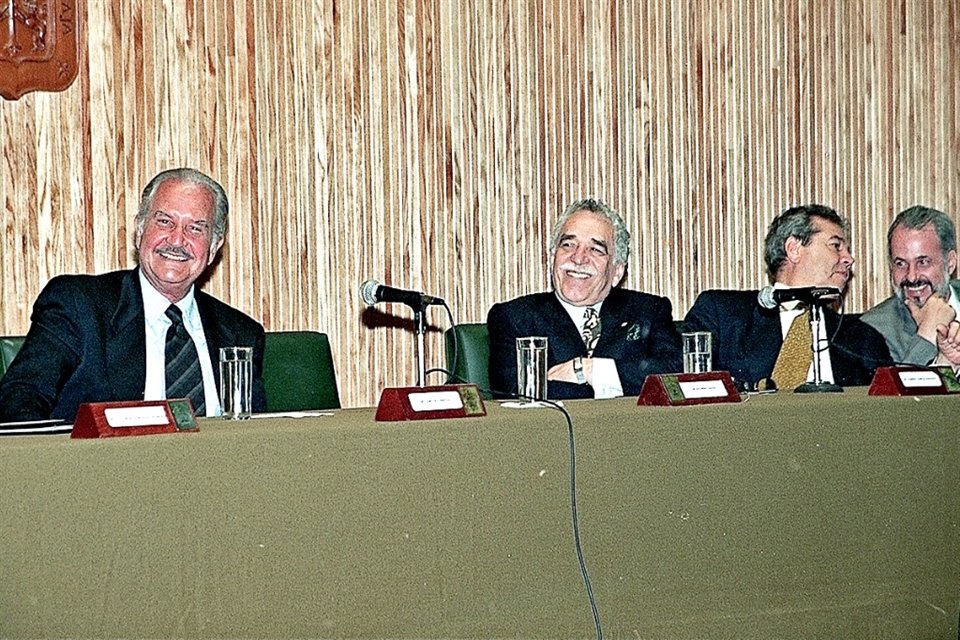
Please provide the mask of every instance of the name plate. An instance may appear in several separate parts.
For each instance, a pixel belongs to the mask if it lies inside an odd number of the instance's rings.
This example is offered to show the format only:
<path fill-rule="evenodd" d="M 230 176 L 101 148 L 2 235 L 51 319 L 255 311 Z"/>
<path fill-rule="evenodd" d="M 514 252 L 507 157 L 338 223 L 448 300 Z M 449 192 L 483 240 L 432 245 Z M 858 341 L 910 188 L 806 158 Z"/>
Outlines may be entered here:
<path fill-rule="evenodd" d="M 167 433 L 173 433 L 181 431 L 199 431 L 189 398 L 151 401 L 125 401 L 119 402 L 85 403 L 80 405 L 71 433 L 71 438 L 98 438 Z"/>
<path fill-rule="evenodd" d="M 740 402 L 741 398 L 733 382 L 731 375 L 726 371 L 715 371 L 703 373 L 647 375 L 638 398 L 638 405 L 647 406 L 679 406 L 718 403 Z"/>
<path fill-rule="evenodd" d="M 929 367 L 913 366 L 878 367 L 873 377 L 868 393 L 869 395 L 894 396 L 943 395 L 953 393 L 960 393 L 960 384 L 951 366 L 933 366 Z"/>
<path fill-rule="evenodd" d="M 420 387 L 387 388 L 382 391 L 375 417 L 376 421 L 394 421 L 476 417 L 486 416 L 486 411 L 477 385 L 467 385 L 451 385 Z"/>

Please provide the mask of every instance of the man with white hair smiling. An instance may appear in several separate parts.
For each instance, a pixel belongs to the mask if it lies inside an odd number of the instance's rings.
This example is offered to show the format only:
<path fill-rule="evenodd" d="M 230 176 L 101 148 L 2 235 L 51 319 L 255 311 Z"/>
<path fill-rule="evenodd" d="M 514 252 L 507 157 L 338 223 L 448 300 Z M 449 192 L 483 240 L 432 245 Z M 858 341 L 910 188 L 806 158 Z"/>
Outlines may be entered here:
<path fill-rule="evenodd" d="M 629 234 L 620 216 L 600 200 L 584 199 L 569 205 L 554 226 L 551 248 L 553 291 L 528 295 L 491 307 L 487 322 L 490 338 L 490 383 L 495 396 L 517 395 L 516 337 L 546 336 L 548 340 L 548 398 L 553 399 L 584 398 L 604 398 L 638 394 L 645 377 L 650 374 L 682 371 L 680 337 L 673 322 L 671 302 L 666 298 L 620 288 L 629 255 Z"/>
<path fill-rule="evenodd" d="M 57 275 L 46 285 L 34 304 L 30 329 L 19 352 L 0 382 L 0 421 L 55 419 L 73 421 L 81 403 L 189 398 L 195 411 L 202 416 L 220 416 L 218 348 L 243 345 L 253 348 L 252 410 L 265 411 L 266 403 L 262 372 L 265 332 L 259 322 L 202 291 L 197 283 L 211 266 L 224 243 L 228 217 L 228 199 L 221 185 L 205 174 L 192 168 L 175 168 L 158 173 L 144 188 L 136 218 L 135 242 L 138 267 L 96 275 Z"/>

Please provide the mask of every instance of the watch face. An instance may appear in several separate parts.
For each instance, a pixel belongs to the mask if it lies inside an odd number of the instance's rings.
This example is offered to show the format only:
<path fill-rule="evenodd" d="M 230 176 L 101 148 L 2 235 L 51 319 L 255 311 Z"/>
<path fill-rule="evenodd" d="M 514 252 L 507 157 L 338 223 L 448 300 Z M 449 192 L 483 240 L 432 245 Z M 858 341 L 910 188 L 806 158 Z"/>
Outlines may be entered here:
<path fill-rule="evenodd" d="M 583 373 L 583 365 L 581 357 L 576 357 L 573 361 L 572 367 L 578 383 L 582 384 L 586 383 L 586 379 Z"/>

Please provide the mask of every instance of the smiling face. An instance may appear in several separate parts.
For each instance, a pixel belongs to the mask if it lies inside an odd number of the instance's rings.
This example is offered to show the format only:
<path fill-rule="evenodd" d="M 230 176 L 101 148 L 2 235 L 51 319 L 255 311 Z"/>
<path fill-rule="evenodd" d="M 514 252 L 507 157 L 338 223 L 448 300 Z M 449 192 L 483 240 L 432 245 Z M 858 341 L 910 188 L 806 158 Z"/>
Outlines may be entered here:
<path fill-rule="evenodd" d="M 900 226 L 896 227 L 890 237 L 890 269 L 892 285 L 901 301 L 909 298 L 921 306 L 935 293 L 946 296 L 948 292 L 950 275 L 955 271 L 957 260 L 956 250 L 950 250 L 945 256 L 934 226 L 931 222 L 918 229 L 913 229 Z"/>
<path fill-rule="evenodd" d="M 172 302 L 182 299 L 196 280 L 212 262 L 224 239 L 219 239 L 215 246 L 211 246 L 214 220 L 214 196 L 205 186 L 171 179 L 160 184 L 155 193 L 141 228 L 137 232 L 136 242 L 139 254 L 139 264 L 145 276 L 154 288 Z"/>
<path fill-rule="evenodd" d="M 812 217 L 811 222 L 815 230 L 808 244 L 804 245 L 795 237 L 788 238 L 785 245 L 787 257 L 782 282 L 789 286 L 800 286 L 835 287 L 843 291 L 850 277 L 854 260 L 851 255 L 843 229 L 834 222 L 818 217 Z"/>
<path fill-rule="evenodd" d="M 607 218 L 591 211 L 581 210 L 567 218 L 558 236 L 553 255 L 552 275 L 554 288 L 563 300 L 575 306 L 590 306 L 606 298 L 612 288 L 623 278 L 626 264 L 614 264 L 614 238 L 613 226 Z"/>

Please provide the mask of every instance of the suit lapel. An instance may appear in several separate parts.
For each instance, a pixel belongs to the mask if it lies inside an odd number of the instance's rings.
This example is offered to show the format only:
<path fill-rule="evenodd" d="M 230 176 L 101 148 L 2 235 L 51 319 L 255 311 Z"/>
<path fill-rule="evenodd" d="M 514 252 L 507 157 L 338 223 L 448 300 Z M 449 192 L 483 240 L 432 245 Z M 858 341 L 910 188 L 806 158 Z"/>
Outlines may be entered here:
<path fill-rule="evenodd" d="M 562 362 L 579 355 L 586 355 L 586 349 L 582 338 L 570 316 L 560 302 L 554 292 L 543 294 L 549 298 L 543 300 L 544 304 L 545 326 L 549 328 L 555 344 L 551 344 L 547 347 L 555 354 L 556 362 Z M 603 337 L 601 332 L 601 342 Z"/>
<path fill-rule="evenodd" d="M 636 323 L 642 323 L 644 331 L 648 331 L 649 319 L 644 317 L 625 318 L 623 298 L 619 294 L 619 289 L 613 289 L 604 301 L 600 312 L 601 332 L 595 353 L 609 353 L 608 348 L 612 345 L 623 345 L 622 335 L 628 330 L 631 318 Z"/>
<path fill-rule="evenodd" d="M 755 374 L 759 377 L 761 371 L 771 371 L 782 346 L 783 338 L 779 312 L 778 308 L 771 310 L 765 310 L 757 304 L 753 304 L 753 314 L 752 330 L 747 332 L 744 347 L 744 360 L 756 366 Z"/>
<path fill-rule="evenodd" d="M 911 328 L 910 329 L 912 333 L 916 333 L 918 329 L 918 326 L 909 309 L 902 301 L 898 301 L 893 307 L 895 314 L 903 327 Z"/>
<path fill-rule="evenodd" d="M 145 385 L 145 327 L 143 303 L 138 274 L 138 269 L 133 269 L 121 281 L 118 302 L 111 321 L 109 334 L 105 345 L 107 372 L 108 379 L 116 397 L 123 398 L 142 398 Z"/>
<path fill-rule="evenodd" d="M 212 298 L 198 289 L 195 289 L 195 299 L 202 324 L 216 384 L 218 390 L 220 385 L 219 348 L 226 346 L 234 346 L 238 344 L 232 332 L 224 325 L 218 322 L 212 303 Z"/>

